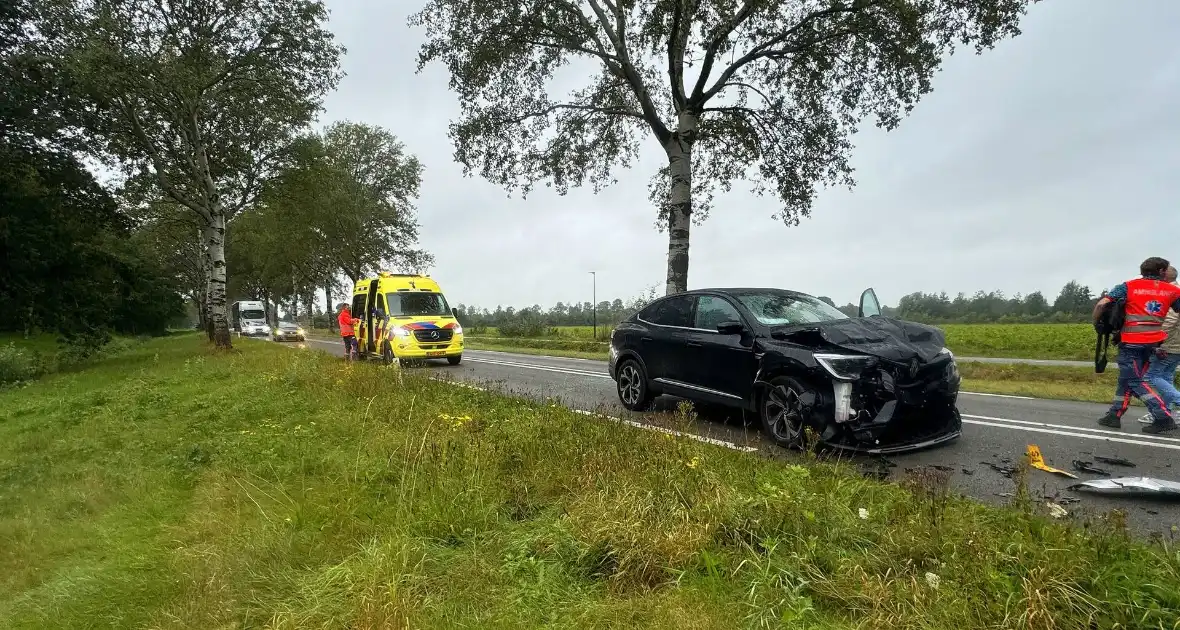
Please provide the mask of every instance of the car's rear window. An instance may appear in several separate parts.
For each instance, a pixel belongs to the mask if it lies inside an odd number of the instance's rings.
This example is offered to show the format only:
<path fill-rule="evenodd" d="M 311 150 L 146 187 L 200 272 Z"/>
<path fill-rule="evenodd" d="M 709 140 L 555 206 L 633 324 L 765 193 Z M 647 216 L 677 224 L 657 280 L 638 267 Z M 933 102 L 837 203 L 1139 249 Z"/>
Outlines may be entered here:
<path fill-rule="evenodd" d="M 769 326 L 780 326 L 823 322 L 849 318 L 845 314 L 834 307 L 816 298 L 801 294 L 775 293 L 742 293 L 734 295 L 761 324 Z"/>

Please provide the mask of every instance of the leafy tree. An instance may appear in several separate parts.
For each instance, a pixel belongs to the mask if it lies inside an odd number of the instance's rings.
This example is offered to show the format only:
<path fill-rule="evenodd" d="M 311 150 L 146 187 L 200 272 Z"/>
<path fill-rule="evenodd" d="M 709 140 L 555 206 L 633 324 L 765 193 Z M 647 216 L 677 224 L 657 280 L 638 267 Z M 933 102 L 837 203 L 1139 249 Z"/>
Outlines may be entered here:
<path fill-rule="evenodd" d="M 75 17 L 66 33 L 72 46 L 72 63 L 104 117 L 93 129 L 105 142 L 105 150 L 118 158 L 129 173 L 148 173 L 166 197 L 190 210 L 201 222 L 206 251 L 207 297 L 211 338 L 222 348 L 230 345 L 226 305 L 226 270 L 224 240 L 227 221 L 254 202 L 262 184 L 281 162 L 293 134 L 306 125 L 318 111 L 322 95 L 335 86 L 339 78 L 338 61 L 341 50 L 326 27 L 327 12 L 320 0 L 172 0 L 168 2 L 143 2 L 136 0 L 76 0 Z"/>
<path fill-rule="evenodd" d="M 103 188 L 72 153 L 80 148 L 79 127 L 89 116 L 68 70 L 60 63 L 60 42 L 51 36 L 64 15 L 59 5 L 18 0 L 0 5 L 0 144 L 0 249 L 0 329 L 24 331 L 51 330 L 83 348 L 92 348 L 106 340 L 111 330 L 126 332 L 161 332 L 178 309 L 179 299 L 169 281 L 128 236 L 132 223 L 120 210 L 113 197 Z"/>
<path fill-rule="evenodd" d="M 756 193 L 772 192 L 782 205 L 777 217 L 789 225 L 809 215 L 817 185 L 851 184 L 851 135 L 866 116 L 874 117 L 878 125 L 891 130 L 930 87 L 933 74 L 956 45 L 973 45 L 978 52 L 1016 33 L 1028 0 L 568 0 L 431 0 L 410 21 L 427 29 L 419 56 L 419 71 L 433 61 L 447 66 L 462 109 L 449 131 L 464 169 L 526 194 L 536 182 L 547 181 L 560 193 L 589 182 L 596 190 L 612 181 L 613 170 L 633 164 L 643 138 L 655 139 L 668 162 L 652 182 L 652 196 L 659 208 L 659 225 L 668 229 L 666 293 L 687 290 L 690 224 L 705 219 L 714 193 L 728 190 L 735 179 L 749 179 Z M 559 70 L 575 62 L 587 62 L 574 68 L 593 68 L 585 85 L 559 98 L 549 93 Z"/>

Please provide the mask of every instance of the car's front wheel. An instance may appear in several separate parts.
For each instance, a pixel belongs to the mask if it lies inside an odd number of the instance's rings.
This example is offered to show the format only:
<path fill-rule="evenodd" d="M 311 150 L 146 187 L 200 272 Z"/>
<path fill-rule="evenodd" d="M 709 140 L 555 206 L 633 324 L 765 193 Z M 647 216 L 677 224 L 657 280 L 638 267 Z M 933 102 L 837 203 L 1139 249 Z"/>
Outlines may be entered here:
<path fill-rule="evenodd" d="M 447 361 L 449 365 L 455 366 L 460 365 L 462 359 L 462 355 L 448 356 Z"/>
<path fill-rule="evenodd" d="M 390 365 L 395 361 L 395 356 L 390 343 L 387 340 L 382 347 L 382 355 L 383 365 Z"/>
<path fill-rule="evenodd" d="M 616 379 L 617 391 L 620 401 L 625 408 L 631 411 L 643 411 L 647 409 L 654 397 L 649 387 L 645 370 L 639 362 L 633 359 L 626 359 L 618 366 Z"/>
<path fill-rule="evenodd" d="M 771 380 L 768 387 L 761 397 L 760 416 L 764 430 L 769 438 L 781 447 L 798 449 L 804 446 L 806 419 L 815 401 L 815 394 L 808 386 L 793 378 L 780 375 Z"/>

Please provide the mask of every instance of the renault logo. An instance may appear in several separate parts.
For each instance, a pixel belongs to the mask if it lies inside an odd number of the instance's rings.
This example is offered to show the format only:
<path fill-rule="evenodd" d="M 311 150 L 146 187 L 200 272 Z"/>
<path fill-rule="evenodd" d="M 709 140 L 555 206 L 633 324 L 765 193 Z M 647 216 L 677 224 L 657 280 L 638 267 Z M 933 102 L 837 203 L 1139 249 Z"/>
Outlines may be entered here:
<path fill-rule="evenodd" d="M 430 336 L 432 340 L 438 340 L 439 338 L 439 332 L 437 331 L 431 331 Z"/>
<path fill-rule="evenodd" d="M 916 358 L 911 360 L 909 367 L 909 377 L 913 378 L 917 376 L 919 369 L 919 363 Z"/>

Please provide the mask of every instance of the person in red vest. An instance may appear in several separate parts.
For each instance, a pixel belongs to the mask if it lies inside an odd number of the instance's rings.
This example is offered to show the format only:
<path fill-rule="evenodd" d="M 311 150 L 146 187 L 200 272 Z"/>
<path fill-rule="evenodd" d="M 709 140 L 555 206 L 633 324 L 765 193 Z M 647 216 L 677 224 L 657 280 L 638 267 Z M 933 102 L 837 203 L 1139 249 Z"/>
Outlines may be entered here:
<path fill-rule="evenodd" d="M 1119 371 L 1117 391 L 1110 410 L 1099 421 L 1099 425 L 1114 428 L 1121 428 L 1121 418 L 1129 407 L 1132 395 L 1140 399 L 1147 407 L 1153 419 L 1152 423 L 1143 427 L 1142 432 L 1155 434 L 1176 430 L 1177 424 L 1168 406 L 1146 377 L 1150 362 L 1167 335 L 1163 325 L 1169 309 L 1180 312 L 1180 286 L 1164 281 L 1163 277 L 1170 264 L 1166 259 L 1153 257 L 1144 261 L 1140 266 L 1141 277 L 1118 285 L 1099 301 L 1095 308 L 1095 322 L 1104 306 L 1112 302 L 1123 309 L 1125 319 L 1120 334 L 1117 360 Z"/>
<path fill-rule="evenodd" d="M 359 349 L 353 326 L 361 320 L 352 317 L 349 305 L 345 303 L 340 305 L 340 312 L 338 316 L 339 331 L 344 343 L 346 352 L 345 358 L 351 360 L 354 356 L 354 351 L 359 353 Z"/>

